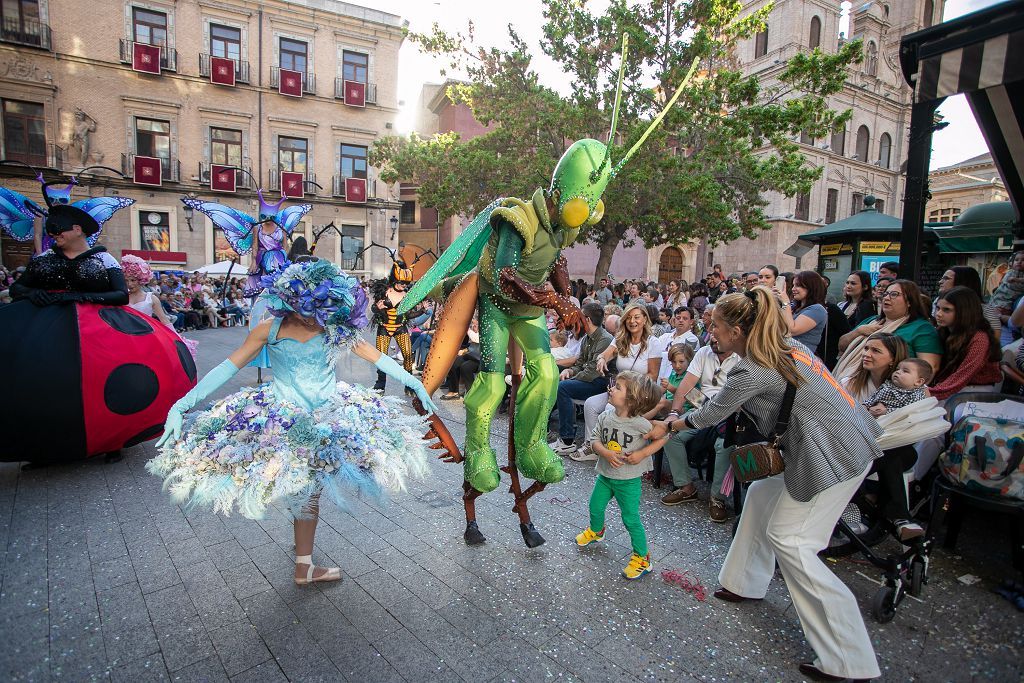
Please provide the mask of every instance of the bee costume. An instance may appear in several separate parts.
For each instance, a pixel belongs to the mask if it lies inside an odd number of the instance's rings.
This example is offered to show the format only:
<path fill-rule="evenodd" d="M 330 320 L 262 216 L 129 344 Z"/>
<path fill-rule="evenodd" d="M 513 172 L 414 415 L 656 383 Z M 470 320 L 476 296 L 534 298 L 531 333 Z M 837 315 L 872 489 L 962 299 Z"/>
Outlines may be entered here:
<path fill-rule="evenodd" d="M 401 260 L 397 259 L 393 264 L 388 277 L 386 290 L 378 293 L 373 309 L 375 319 L 377 323 L 376 338 L 376 348 L 382 354 L 387 355 L 393 338 L 396 342 L 402 355 L 404 369 L 411 373 L 413 369 L 412 344 L 407 324 L 407 313 L 399 313 L 398 308 L 413 280 L 412 270 Z M 383 391 L 386 386 L 386 374 L 378 371 L 374 389 Z M 378 305 L 382 300 L 386 307 L 382 309 Z"/>

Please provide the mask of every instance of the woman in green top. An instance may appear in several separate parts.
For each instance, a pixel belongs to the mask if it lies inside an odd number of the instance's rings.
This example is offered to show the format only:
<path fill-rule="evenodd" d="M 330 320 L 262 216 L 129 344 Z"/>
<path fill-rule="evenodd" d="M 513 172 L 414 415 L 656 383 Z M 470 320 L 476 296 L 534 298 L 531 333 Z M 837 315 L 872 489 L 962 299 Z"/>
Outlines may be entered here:
<path fill-rule="evenodd" d="M 937 372 L 943 352 L 943 347 L 936 330 L 929 320 L 920 290 L 912 281 L 900 279 L 890 283 L 881 299 L 882 315 L 867 318 L 850 332 L 840 338 L 839 347 L 842 355 L 836 366 L 834 374 L 837 379 L 842 379 L 854 373 L 859 367 L 864 344 L 868 337 L 877 332 L 889 332 L 904 340 L 908 346 L 910 356 L 925 359 Z"/>

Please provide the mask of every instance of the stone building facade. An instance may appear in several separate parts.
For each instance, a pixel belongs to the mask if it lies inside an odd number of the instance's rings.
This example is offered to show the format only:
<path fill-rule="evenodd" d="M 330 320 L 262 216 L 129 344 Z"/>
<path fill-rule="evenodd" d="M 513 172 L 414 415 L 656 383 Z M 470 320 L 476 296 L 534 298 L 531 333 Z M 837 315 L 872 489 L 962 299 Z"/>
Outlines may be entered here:
<path fill-rule="evenodd" d="M 769 192 L 766 210 L 772 228 L 752 240 L 744 239 L 712 247 L 703 243 L 698 250 L 698 261 L 706 273 L 717 262 L 728 272 L 755 270 L 772 260 L 784 271 L 796 268 L 799 254 L 801 268 L 811 268 L 817 261 L 816 250 L 803 251 L 795 246 L 798 236 L 859 212 L 865 196 L 874 195 L 881 213 L 902 217 L 903 173 L 908 146 L 907 135 L 913 92 L 903 79 L 898 60 L 900 37 L 941 21 L 944 0 L 907 0 L 903 1 L 854 3 L 850 16 L 849 37 L 863 39 L 865 60 L 851 68 L 845 87 L 829 101 L 834 110 L 852 109 L 853 115 L 846 128 L 821 141 L 798 136 L 797 140 L 809 163 L 822 168 L 822 175 L 808 194 L 789 198 Z M 771 87 L 791 56 L 817 47 L 834 54 L 840 46 L 840 3 L 832 0 L 776 0 L 764 31 L 738 44 L 736 56 L 745 75 L 757 75 L 765 87 Z M 746 10 L 751 12 L 767 4 L 762 0 L 747 3 Z"/>
<path fill-rule="evenodd" d="M 990 153 L 985 153 L 951 165 L 934 170 L 929 175 L 929 188 L 931 195 L 926 207 L 926 221 L 931 223 L 954 221 L 963 211 L 972 206 L 997 201 L 1007 201 L 1009 197 Z"/>
<path fill-rule="evenodd" d="M 143 252 L 155 267 L 192 269 L 226 257 L 225 242 L 202 213 L 189 216 L 179 199 L 185 195 L 223 203 L 254 216 L 258 212 L 255 189 L 261 186 L 272 203 L 280 196 L 282 180 L 303 195 L 289 200 L 313 205 L 296 232 L 312 240 L 314 229 L 332 222 L 339 230 L 326 232 L 316 251 L 358 273 L 384 275 L 391 262 L 384 250 L 373 250 L 356 263 L 352 256 L 370 241 L 397 247 L 398 188 L 379 182 L 365 157 L 375 138 L 389 133 L 396 115 L 398 54 L 405 24 L 398 16 L 334 0 L 14 0 L 4 3 L 0 39 L 0 97 L 2 109 L 0 158 L 30 163 L 50 179 L 79 172 L 84 166 L 103 165 L 125 174 L 125 180 L 105 170 L 84 174 L 72 199 L 114 194 L 135 199 L 135 205 L 116 214 L 104 227 L 101 243 L 117 258 L 127 251 Z M 42 204 L 38 185 L 26 169 L 0 165 L 0 183 Z M 16 265 L 27 258 L 26 246 L 5 236 L 0 247 L 5 265 Z M 214 165 L 241 166 L 248 173 L 210 173 Z"/>

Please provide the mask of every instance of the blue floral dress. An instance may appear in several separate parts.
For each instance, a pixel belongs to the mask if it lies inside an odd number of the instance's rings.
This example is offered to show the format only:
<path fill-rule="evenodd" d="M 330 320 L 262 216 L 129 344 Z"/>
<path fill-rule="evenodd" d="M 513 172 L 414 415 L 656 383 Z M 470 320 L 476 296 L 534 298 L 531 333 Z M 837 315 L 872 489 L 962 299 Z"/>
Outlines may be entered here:
<path fill-rule="evenodd" d="M 273 370 L 272 382 L 243 389 L 190 416 L 181 439 L 163 447 L 158 456 L 146 464 L 149 471 L 165 478 L 165 486 L 177 502 L 192 506 L 208 506 L 226 514 L 235 508 L 247 518 L 261 518 L 270 504 L 283 503 L 297 516 L 312 494 L 321 492 L 343 506 L 345 488 L 378 497 L 386 491 L 402 490 L 409 476 L 423 476 L 426 471 L 426 442 L 421 438 L 426 429 L 421 418 L 403 413 L 398 398 L 384 397 L 364 387 L 336 381 L 334 367 L 323 333 L 305 342 L 277 336 L 282 319 L 277 318 L 271 327 L 266 348 Z"/>

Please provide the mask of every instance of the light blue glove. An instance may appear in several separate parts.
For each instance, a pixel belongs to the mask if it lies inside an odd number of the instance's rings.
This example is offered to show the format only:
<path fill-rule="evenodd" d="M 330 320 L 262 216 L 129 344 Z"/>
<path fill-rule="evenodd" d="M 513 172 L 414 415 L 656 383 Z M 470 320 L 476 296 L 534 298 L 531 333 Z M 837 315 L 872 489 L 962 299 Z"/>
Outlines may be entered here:
<path fill-rule="evenodd" d="M 408 372 L 389 356 L 385 354 L 381 354 L 375 364 L 378 370 L 401 383 L 406 387 L 414 391 L 425 409 L 431 413 L 435 413 L 437 409 L 425 388 L 420 381 Z"/>
<path fill-rule="evenodd" d="M 225 359 L 222 363 L 205 375 L 198 384 L 172 406 L 165 422 L 163 435 L 156 444 L 157 448 L 169 443 L 177 441 L 181 435 L 183 420 L 183 414 L 194 407 L 229 380 L 237 373 L 238 369 L 229 359 Z"/>

